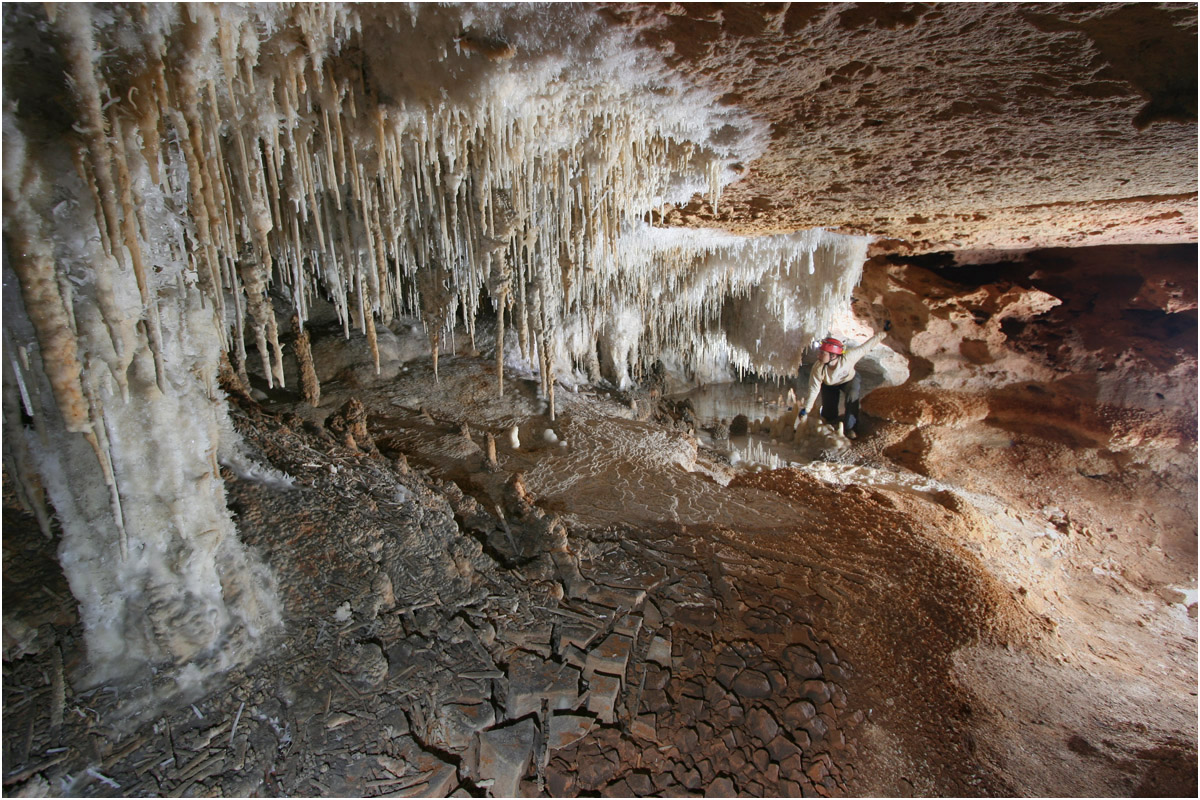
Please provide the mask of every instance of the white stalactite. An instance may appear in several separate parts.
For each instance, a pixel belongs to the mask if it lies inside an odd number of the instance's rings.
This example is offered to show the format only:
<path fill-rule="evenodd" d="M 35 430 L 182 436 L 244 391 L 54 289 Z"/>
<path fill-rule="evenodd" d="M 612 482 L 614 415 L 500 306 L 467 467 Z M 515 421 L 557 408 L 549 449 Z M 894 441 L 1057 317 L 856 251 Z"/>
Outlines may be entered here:
<path fill-rule="evenodd" d="M 750 370 L 777 376 L 795 369 L 799 348 L 821 335 L 859 277 L 867 240 L 816 231 L 753 240 L 710 231 L 667 231 L 649 226 L 650 214 L 700 194 L 716 207 L 723 187 L 765 147 L 766 126 L 704 91 L 684 84 L 626 31 L 584 8 L 567 5 L 168 5 L 62 7 L 45 46 L 63 48 L 79 130 L 52 130 L 56 117 L 9 103 L 5 111 L 5 226 L 28 327 L 5 322 L 7 338 L 33 351 L 45 393 L 31 392 L 37 423 L 60 451 L 77 455 L 91 434 L 110 463 L 128 542 L 126 567 L 114 567 L 107 545 L 83 529 L 115 514 L 107 493 L 72 486 L 64 456 L 42 458 L 43 482 L 68 526 L 63 557 L 101 661 L 238 657 L 273 613 L 267 591 L 239 591 L 227 606 L 219 589 L 231 574 L 250 581 L 259 569 L 240 548 L 210 456 L 228 443 L 224 407 L 210 399 L 222 350 L 233 355 L 244 380 L 249 330 L 269 385 L 283 385 L 283 354 L 271 292 L 289 296 L 288 327 L 301 331 L 318 296 L 332 301 L 347 337 L 352 326 L 366 336 L 378 366 L 377 323 L 419 313 L 428 333 L 435 372 L 442 347 L 453 353 L 456 320 L 474 337 L 482 290 L 497 316 L 497 387 L 502 393 L 506 327 L 513 331 L 525 364 L 538 364 L 543 394 L 555 413 L 555 385 L 605 378 L 626 387 L 661 354 L 706 377 Z M 195 554 L 185 573 L 146 560 L 155 536 L 173 537 Z M 43 6 L 5 6 L 5 16 L 47 23 Z M 141 601 L 103 596 L 110 585 L 139 586 Z M 59 138 L 58 149 L 26 150 L 48 132 Z M 157 491 L 142 491 L 148 469 L 162 473 Z M 107 432 L 103 437 L 89 416 L 88 395 Z M 148 510 L 155 510 L 159 533 L 148 532 Z M 163 503 L 200 504 L 167 513 Z M 112 637 L 138 642 L 122 651 Z M 182 609 L 204 609 L 204 622 Z"/>

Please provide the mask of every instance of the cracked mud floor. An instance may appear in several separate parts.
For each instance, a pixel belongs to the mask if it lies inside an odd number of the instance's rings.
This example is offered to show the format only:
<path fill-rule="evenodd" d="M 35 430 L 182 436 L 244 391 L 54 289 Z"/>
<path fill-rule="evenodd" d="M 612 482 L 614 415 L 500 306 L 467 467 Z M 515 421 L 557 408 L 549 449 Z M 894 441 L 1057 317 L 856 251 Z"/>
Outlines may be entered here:
<path fill-rule="evenodd" d="M 509 380 L 500 398 L 490 364 L 467 357 L 443 357 L 438 382 L 423 361 L 386 385 L 325 387 L 321 408 L 236 401 L 232 413 L 250 460 L 293 477 L 292 487 L 222 470 L 243 541 L 260 552 L 278 579 L 285 620 L 252 663 L 189 685 L 150 672 L 126 685 L 76 686 L 85 655 L 70 596 L 48 542 L 5 490 L 4 790 L 6 795 L 153 796 L 525 796 L 1196 795 L 1196 626 L 1194 598 L 1166 586 L 1195 586 L 1195 472 L 1182 476 L 1183 496 L 1171 500 L 1147 489 L 1155 476 L 1133 470 L 1102 486 L 1086 479 L 1053 509 L 1030 488 L 1030 464 L 1055 466 L 1056 445 L 1029 433 L 1010 433 L 1008 449 L 975 447 L 995 432 L 964 431 L 961 461 L 942 469 L 961 489 L 914 490 L 883 452 L 908 432 L 881 424 L 836 461 L 777 471 L 740 470 L 689 434 L 638 415 L 626 398 L 559 391 L 553 423 L 530 381 Z M 8 660 L 11 636 L 25 654 Z"/>

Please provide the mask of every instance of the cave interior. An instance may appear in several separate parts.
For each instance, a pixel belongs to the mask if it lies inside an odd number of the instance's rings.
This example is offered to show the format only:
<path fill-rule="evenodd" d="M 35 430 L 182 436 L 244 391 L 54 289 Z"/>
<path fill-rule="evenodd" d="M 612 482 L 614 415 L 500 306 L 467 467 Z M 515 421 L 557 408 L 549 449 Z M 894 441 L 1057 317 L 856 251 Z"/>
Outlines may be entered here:
<path fill-rule="evenodd" d="M 10 796 L 1197 796 L 1197 40 L 1195 4 L 649 3 L 561 4 L 8 4 L 3 7 L 3 664 L 3 791 Z M 828 395 L 804 415 L 821 340 L 832 335 L 856 357 L 862 409 Z"/>

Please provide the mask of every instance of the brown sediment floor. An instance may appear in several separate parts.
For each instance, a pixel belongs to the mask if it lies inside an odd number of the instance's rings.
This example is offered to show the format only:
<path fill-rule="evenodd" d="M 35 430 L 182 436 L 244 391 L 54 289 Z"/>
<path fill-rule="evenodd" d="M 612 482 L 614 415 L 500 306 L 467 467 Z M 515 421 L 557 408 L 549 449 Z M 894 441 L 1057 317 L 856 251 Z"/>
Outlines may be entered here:
<path fill-rule="evenodd" d="M 442 358 L 438 379 L 419 361 L 388 384 L 350 387 L 327 383 L 322 406 L 235 404 L 234 419 L 252 461 L 291 476 L 293 485 L 225 469 L 228 497 L 244 540 L 262 553 L 277 577 L 287 624 L 266 639 L 260 660 L 189 687 L 150 673 L 126 686 L 75 687 L 83 657 L 66 587 L 33 521 L 5 497 L 5 643 L 23 631 L 25 655 L 4 662 L 5 791 L 95 796 L 552 794 L 657 795 L 1195 795 L 1196 670 L 1195 571 L 1195 471 L 1163 488 L 1163 470 L 1133 465 L 1098 479 L 1062 443 L 977 422 L 912 442 L 912 427 L 877 421 L 846 453 L 802 468 L 758 472 L 734 467 L 690 434 L 644 417 L 648 398 L 559 391 L 553 422 L 529 382 L 510 380 L 499 398 L 490 365 L 476 358 Z M 352 395 L 364 407 L 370 442 L 350 424 L 326 424 Z M 57 650 L 64 664 L 62 705 L 56 706 Z M 920 477 L 897 465 L 887 454 L 924 466 Z M 496 465 L 488 465 L 488 433 L 496 439 Z"/>

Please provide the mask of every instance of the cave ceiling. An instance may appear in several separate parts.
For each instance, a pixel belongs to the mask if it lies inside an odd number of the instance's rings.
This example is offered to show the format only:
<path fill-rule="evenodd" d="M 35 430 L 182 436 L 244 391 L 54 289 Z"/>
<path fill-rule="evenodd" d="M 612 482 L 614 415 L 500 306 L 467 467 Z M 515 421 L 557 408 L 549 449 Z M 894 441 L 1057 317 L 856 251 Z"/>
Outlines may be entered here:
<path fill-rule="evenodd" d="M 903 252 L 1021 250 L 1041 247 L 1196 241 L 1196 8 L 1189 4 L 968 4 L 964 3 L 750 4 L 618 4 L 605 9 L 614 19 L 640 28 L 642 41 L 660 50 L 676 71 L 721 94 L 721 102 L 746 108 L 770 123 L 770 142 L 764 156 L 745 166 L 744 178 L 728 188 L 717 211 L 699 199 L 666 215 L 668 224 L 721 227 L 747 235 L 820 227 L 879 236 L 878 248 Z"/>

